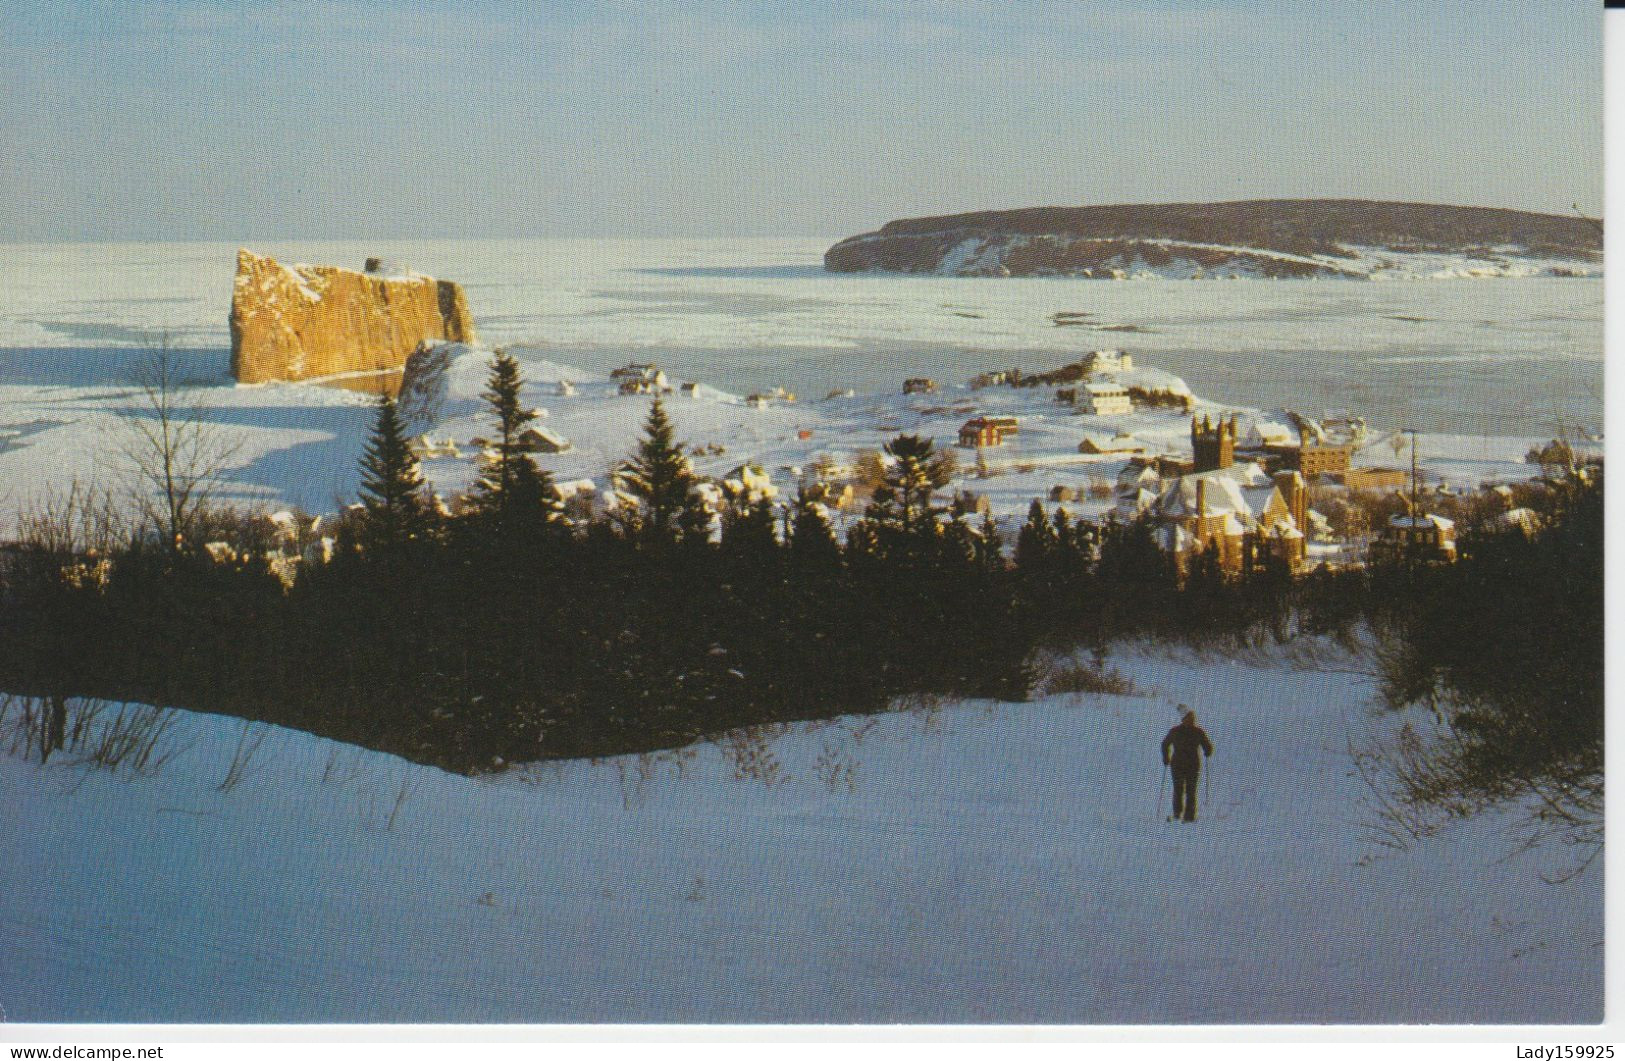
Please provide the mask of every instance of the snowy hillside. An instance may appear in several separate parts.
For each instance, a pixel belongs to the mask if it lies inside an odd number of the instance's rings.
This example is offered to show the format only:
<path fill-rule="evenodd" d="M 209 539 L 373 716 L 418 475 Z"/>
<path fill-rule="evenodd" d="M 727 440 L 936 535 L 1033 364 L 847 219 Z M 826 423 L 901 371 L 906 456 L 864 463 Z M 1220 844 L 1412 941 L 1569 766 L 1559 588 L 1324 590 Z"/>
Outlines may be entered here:
<path fill-rule="evenodd" d="M 1459 823 L 1403 852 L 1377 846 L 1346 747 L 1378 728 L 1366 679 L 1287 668 L 1137 656 L 1116 660 L 1144 695 L 1053 697 L 1026 704 L 973 703 L 798 727 L 653 758 L 561 763 L 469 780 L 285 730 L 269 730 L 239 784 L 220 790 L 246 725 L 224 717 L 183 715 L 165 740 L 181 753 L 150 777 L 95 772 L 57 756 L 46 766 L 0 753 L 0 939 L 0 1000 L 9 1021 L 394 1021 L 1588 1022 L 1602 1017 L 1601 865 L 1567 885 L 1544 884 L 1539 856 L 1516 855 L 1507 814 Z M 1196 706 L 1216 745 L 1203 819 L 1193 826 L 1163 821 L 1156 747 L 1180 700 Z"/>

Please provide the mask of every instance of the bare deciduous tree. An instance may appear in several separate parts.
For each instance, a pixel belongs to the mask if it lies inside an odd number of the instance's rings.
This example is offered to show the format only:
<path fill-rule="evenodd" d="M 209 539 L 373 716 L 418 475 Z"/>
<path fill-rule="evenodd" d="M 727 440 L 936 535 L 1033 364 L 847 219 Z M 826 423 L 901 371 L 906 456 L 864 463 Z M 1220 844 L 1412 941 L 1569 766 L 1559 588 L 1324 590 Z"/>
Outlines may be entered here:
<path fill-rule="evenodd" d="M 200 519 L 223 480 L 223 473 L 240 446 L 207 416 L 208 407 L 196 386 L 182 377 L 180 360 L 167 333 L 148 346 L 134 379 L 134 403 L 123 418 L 126 434 L 121 451 L 129 462 L 135 478 L 136 498 L 143 520 L 162 535 L 167 549 L 178 550 L 193 541 Z"/>

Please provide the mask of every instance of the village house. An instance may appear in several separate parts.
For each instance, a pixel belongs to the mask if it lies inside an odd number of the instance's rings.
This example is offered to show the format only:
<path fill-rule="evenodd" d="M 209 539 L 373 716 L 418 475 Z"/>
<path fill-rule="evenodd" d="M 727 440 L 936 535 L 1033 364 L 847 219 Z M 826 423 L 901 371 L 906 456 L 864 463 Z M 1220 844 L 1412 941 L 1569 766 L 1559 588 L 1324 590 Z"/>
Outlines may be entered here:
<path fill-rule="evenodd" d="M 905 379 L 903 387 L 904 395 L 919 394 L 931 394 L 936 392 L 938 387 L 935 381 L 929 378 L 920 377 Z"/>
<path fill-rule="evenodd" d="M 1097 416 L 1113 416 L 1128 415 L 1133 412 L 1132 401 L 1126 388 L 1117 383 L 1088 383 L 1083 386 L 1080 396 L 1078 411 Z"/>
<path fill-rule="evenodd" d="M 1352 490 L 1395 490 L 1403 487 L 1407 480 L 1407 474 L 1400 469 L 1380 467 L 1351 467 L 1345 473 L 1327 475 L 1328 478 L 1343 485 Z"/>
<path fill-rule="evenodd" d="M 958 446 L 966 448 L 977 448 L 1001 446 L 1007 435 L 1018 433 L 1019 427 L 1014 418 L 1004 417 L 979 417 L 967 421 L 958 431 Z"/>
<path fill-rule="evenodd" d="M 1154 501 L 1169 480 L 1191 472 L 1191 466 L 1186 462 L 1162 455 L 1132 457 L 1117 476 L 1116 489 L 1119 500 L 1119 516 L 1126 519 L 1132 519 L 1144 510 L 1149 501 Z"/>
<path fill-rule="evenodd" d="M 1307 479 L 1314 479 L 1320 476 L 1345 475 L 1350 470 L 1354 448 L 1351 443 L 1325 443 L 1304 441 L 1296 450 L 1297 460 L 1295 469 Z"/>
<path fill-rule="evenodd" d="M 1298 439 L 1296 429 L 1280 422 L 1260 419 L 1250 425 L 1246 434 L 1241 440 L 1241 447 L 1250 450 L 1285 450 L 1296 447 Z"/>
<path fill-rule="evenodd" d="M 1351 418 L 1340 422 L 1349 425 L 1340 436 L 1331 434 L 1313 420 L 1288 412 L 1292 426 L 1275 421 L 1260 420 L 1251 425 L 1237 446 L 1273 470 L 1295 470 L 1311 481 L 1321 477 L 1336 480 L 1348 473 L 1365 436 L 1363 422 Z"/>
<path fill-rule="evenodd" d="M 743 497 L 751 500 L 764 499 L 772 499 L 778 496 L 778 490 L 765 470 L 757 464 L 744 464 L 735 468 L 723 478 L 722 489 L 731 497 Z"/>
<path fill-rule="evenodd" d="M 1516 532 L 1527 538 L 1533 538 L 1543 526 L 1543 522 L 1537 513 L 1526 507 L 1517 507 L 1498 514 L 1490 524 L 1499 532 Z"/>
<path fill-rule="evenodd" d="M 614 370 L 610 373 L 611 380 L 620 380 L 619 394 L 652 394 L 668 392 L 672 389 L 665 373 L 652 363 L 631 363 Z"/>
<path fill-rule="evenodd" d="M 580 479 L 554 483 L 555 495 L 563 506 L 565 517 L 573 519 L 590 519 L 595 513 L 598 491 L 593 479 Z"/>
<path fill-rule="evenodd" d="M 456 457 L 460 456 L 460 451 L 455 441 L 449 439 L 439 440 L 428 434 L 424 434 L 413 439 L 409 443 L 409 449 L 418 460 L 442 456 Z"/>
<path fill-rule="evenodd" d="M 1138 454 L 1145 452 L 1145 445 L 1126 432 L 1113 435 L 1089 432 L 1085 434 L 1078 447 L 1078 452 L 1086 454 Z"/>
<path fill-rule="evenodd" d="M 539 427 L 528 427 L 519 433 L 517 441 L 522 450 L 527 452 L 549 454 L 566 452 L 574 447 L 568 440 L 545 428 Z"/>
<path fill-rule="evenodd" d="M 1133 371 L 1133 356 L 1118 350 L 1096 350 L 1086 355 L 1079 364 L 1085 374 L 1126 371 Z"/>
<path fill-rule="evenodd" d="M 1370 549 L 1370 556 L 1373 563 L 1413 560 L 1426 563 L 1453 563 L 1457 558 L 1457 548 L 1455 524 L 1452 520 L 1433 514 L 1418 515 L 1400 514 L 1392 516 Z"/>
<path fill-rule="evenodd" d="M 847 481 L 854 475 L 854 468 L 842 457 L 834 454 L 824 453 L 819 455 L 812 461 L 810 469 L 811 477 L 816 481 L 826 484 Z"/>

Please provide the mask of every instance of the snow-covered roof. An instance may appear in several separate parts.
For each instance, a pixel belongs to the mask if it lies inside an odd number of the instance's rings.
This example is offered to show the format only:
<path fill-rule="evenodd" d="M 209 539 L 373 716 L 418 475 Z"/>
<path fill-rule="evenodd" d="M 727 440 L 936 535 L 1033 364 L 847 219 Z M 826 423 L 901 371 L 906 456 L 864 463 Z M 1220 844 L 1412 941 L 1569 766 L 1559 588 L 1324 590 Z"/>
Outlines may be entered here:
<path fill-rule="evenodd" d="M 1241 440 L 1248 445 L 1270 445 L 1274 446 L 1297 445 L 1298 438 L 1295 428 L 1283 423 L 1267 420 L 1254 421 Z"/>
<path fill-rule="evenodd" d="M 1130 434 L 1121 433 L 1113 435 L 1097 432 L 1085 432 L 1082 440 L 1099 452 L 1135 452 L 1144 450 L 1145 445 Z"/>
<path fill-rule="evenodd" d="M 1245 464 L 1217 470 L 1182 476 L 1164 490 L 1157 503 L 1157 514 L 1173 517 L 1235 513 L 1250 522 L 1264 509 L 1274 489 L 1257 465 Z M 1203 493 L 1203 512 L 1198 512 L 1198 490 Z"/>
<path fill-rule="evenodd" d="M 1119 497 L 1116 509 L 1126 517 L 1132 519 L 1155 504 L 1158 495 L 1148 490 L 1141 488 L 1130 493 L 1126 493 Z"/>
<path fill-rule="evenodd" d="M 1156 529 L 1154 536 L 1157 545 L 1168 552 L 1180 553 L 1188 550 L 1194 546 L 1194 538 L 1181 526 L 1177 524 L 1166 524 Z"/>
<path fill-rule="evenodd" d="M 1419 517 L 1414 517 L 1404 514 L 1397 514 L 1390 518 L 1390 525 L 1397 528 L 1412 528 L 1435 527 L 1442 530 L 1447 530 L 1454 527 L 1454 521 L 1435 514 L 1429 514 Z"/>
<path fill-rule="evenodd" d="M 596 494 L 597 489 L 593 479 L 578 479 L 555 483 L 555 490 L 561 499 L 567 500 L 579 494 L 586 495 Z"/>
<path fill-rule="evenodd" d="M 1505 528 L 1515 528 L 1531 534 L 1542 526 L 1542 521 L 1539 515 L 1527 507 L 1519 507 L 1506 511 L 1498 516 L 1495 521 L 1496 525 Z"/>
<path fill-rule="evenodd" d="M 1127 487 L 1138 485 L 1156 485 L 1160 483 L 1162 478 L 1154 466 L 1148 464 L 1140 465 L 1130 462 L 1118 476 L 1118 482 L 1120 486 Z"/>

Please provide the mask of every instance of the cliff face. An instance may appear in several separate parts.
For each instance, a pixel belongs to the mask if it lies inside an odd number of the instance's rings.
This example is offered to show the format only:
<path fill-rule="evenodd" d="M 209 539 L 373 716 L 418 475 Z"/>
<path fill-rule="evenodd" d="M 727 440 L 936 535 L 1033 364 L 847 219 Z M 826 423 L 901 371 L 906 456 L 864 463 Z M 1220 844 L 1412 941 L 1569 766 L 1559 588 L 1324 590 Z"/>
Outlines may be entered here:
<path fill-rule="evenodd" d="M 825 254 L 825 269 L 834 272 L 886 271 L 968 276 L 1057 275 L 1113 279 L 1136 277 L 1182 278 L 1219 277 L 1288 278 L 1326 277 L 1577 276 L 1600 275 L 1601 225 L 1586 219 L 1499 209 L 1349 200 L 1273 200 L 1225 203 L 1132 205 L 995 211 L 894 221 L 873 232 L 844 239 Z"/>
<path fill-rule="evenodd" d="M 272 259 L 239 250 L 230 319 L 233 374 L 239 383 L 303 380 L 342 373 L 400 369 L 420 343 L 427 340 L 475 341 L 474 325 L 462 289 L 456 283 L 410 274 L 354 271 L 330 266 L 284 266 Z"/>

